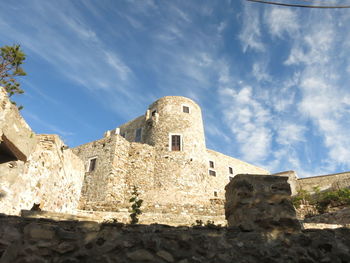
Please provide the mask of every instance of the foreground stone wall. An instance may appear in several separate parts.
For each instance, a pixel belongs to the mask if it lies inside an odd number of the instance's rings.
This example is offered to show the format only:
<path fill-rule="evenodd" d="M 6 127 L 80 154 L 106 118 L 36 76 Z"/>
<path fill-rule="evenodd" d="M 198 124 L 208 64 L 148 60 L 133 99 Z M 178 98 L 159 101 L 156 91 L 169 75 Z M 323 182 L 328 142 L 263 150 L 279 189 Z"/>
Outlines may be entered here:
<path fill-rule="evenodd" d="M 115 262 L 119 263 L 140 262 L 156 262 L 163 263 L 167 262 L 190 263 L 200 262 L 205 263 L 222 263 L 235 262 L 240 263 L 267 262 L 271 263 L 284 262 L 296 263 L 305 262 L 313 263 L 324 262 L 350 262 L 350 229 L 318 230 L 312 229 L 298 233 L 280 236 L 274 239 L 270 239 L 261 232 L 243 232 L 236 228 L 196 227 L 172 227 L 160 225 L 142 225 L 102 224 L 91 222 L 63 221 L 57 222 L 50 220 L 26 219 L 15 217 L 0 216 L 0 263 L 31 262 L 39 263 L 50 262 L 82 262 L 93 263 L 97 262 L 106 263 Z"/>
<path fill-rule="evenodd" d="M 27 162 L 19 161 L 13 161 L 0 164 L 0 189 L 1 195 L 0 208 L 0 212 L 10 214 L 19 214 L 20 210 L 25 209 L 31 209 L 34 203 L 40 204 L 40 208 L 48 211 L 65 212 L 73 213 L 78 205 L 84 174 L 82 161 L 72 153 L 70 149 L 64 149 L 64 145 L 57 135 L 37 135 L 36 139 L 38 142 L 35 149 L 29 156 Z"/>

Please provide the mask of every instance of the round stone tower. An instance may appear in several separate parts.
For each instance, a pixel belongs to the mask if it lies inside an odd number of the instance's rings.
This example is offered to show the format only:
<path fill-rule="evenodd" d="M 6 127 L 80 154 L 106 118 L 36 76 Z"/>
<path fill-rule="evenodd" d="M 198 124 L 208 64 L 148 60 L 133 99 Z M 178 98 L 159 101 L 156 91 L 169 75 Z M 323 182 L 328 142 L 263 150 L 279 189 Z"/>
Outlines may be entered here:
<path fill-rule="evenodd" d="M 205 199 L 205 183 L 207 179 L 207 156 L 202 116 L 200 107 L 194 102 L 188 98 L 175 96 L 168 96 L 160 99 L 150 105 L 146 113 L 145 133 L 143 138 L 145 143 L 152 145 L 155 149 L 155 155 L 154 174 L 153 178 L 148 179 L 152 181 L 154 188 L 145 199 L 151 200 L 155 204 L 165 204 L 169 203 L 178 205 L 196 203 Z"/>
<path fill-rule="evenodd" d="M 151 104 L 148 109 L 146 115 L 146 136 L 144 137 L 145 143 L 155 146 L 157 151 L 166 152 L 174 152 L 194 158 L 201 156 L 206 151 L 205 138 L 201 110 L 199 106 L 192 100 L 184 97 L 176 96 L 168 96 L 160 99 Z"/>

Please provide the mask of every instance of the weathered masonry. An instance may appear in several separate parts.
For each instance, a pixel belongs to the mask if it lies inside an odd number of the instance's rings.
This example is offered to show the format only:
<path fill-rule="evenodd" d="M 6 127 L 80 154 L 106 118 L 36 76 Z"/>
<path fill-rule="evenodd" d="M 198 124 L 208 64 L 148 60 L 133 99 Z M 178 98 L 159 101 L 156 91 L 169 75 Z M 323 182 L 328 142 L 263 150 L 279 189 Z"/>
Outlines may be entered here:
<path fill-rule="evenodd" d="M 80 209 L 104 210 L 109 211 L 117 208 L 130 206 L 129 201 L 131 188 L 135 185 L 142 194 L 142 198 L 145 202 L 145 209 L 162 212 L 170 212 L 187 207 L 193 211 L 202 211 L 203 214 L 223 216 L 224 186 L 237 174 L 247 173 L 254 174 L 270 174 L 266 170 L 206 148 L 201 109 L 196 103 L 185 97 L 168 96 L 162 98 L 151 104 L 143 115 L 111 131 L 107 131 L 102 139 L 72 149 L 85 162 L 86 172 L 80 205 Z"/>
<path fill-rule="evenodd" d="M 174 225 L 191 224 L 198 220 L 225 224 L 224 211 L 224 188 L 236 174 L 255 174 L 266 175 L 270 173 L 263 169 L 206 148 L 204 132 L 200 107 L 190 99 L 182 97 L 165 97 L 158 100 L 148 107 L 143 115 L 115 129 L 106 132 L 104 137 L 99 140 L 71 149 L 64 144 L 57 135 L 35 134 L 22 117 L 17 109 L 9 100 L 4 89 L 0 87 L 0 213 L 17 215 L 36 206 L 51 213 L 69 213 L 99 221 L 113 217 L 122 222 L 129 222 L 129 200 L 133 186 L 137 186 L 143 200 L 141 223 L 161 223 Z M 293 171 L 286 171 L 274 175 L 287 176 L 293 195 L 300 189 L 311 191 L 316 187 L 323 190 L 350 186 L 350 173 L 345 173 L 316 177 L 298 179 Z"/>

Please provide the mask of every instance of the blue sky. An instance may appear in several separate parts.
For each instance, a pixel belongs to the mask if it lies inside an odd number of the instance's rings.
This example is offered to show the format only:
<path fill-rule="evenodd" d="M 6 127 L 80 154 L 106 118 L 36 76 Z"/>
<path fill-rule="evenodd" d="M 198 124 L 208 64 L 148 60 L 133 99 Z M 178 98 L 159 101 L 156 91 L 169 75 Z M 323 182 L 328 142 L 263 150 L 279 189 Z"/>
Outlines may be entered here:
<path fill-rule="evenodd" d="M 58 133 L 70 147 L 101 138 L 105 130 L 112 129 L 133 118 L 143 114 L 148 105 L 162 96 L 173 95 L 185 96 L 194 99 L 202 108 L 206 133 L 207 147 L 266 168 L 272 172 L 295 170 L 300 177 L 348 171 L 350 167 L 349 113 L 350 109 L 350 10 L 299 9 L 258 4 L 237 0 L 198 1 L 132 0 L 125 1 L 105 0 L 16 1 L 0 0 L 0 46 L 20 43 L 27 56 L 24 67 L 28 75 L 20 80 L 25 93 L 15 99 L 24 106 L 22 114 L 36 133 Z"/>

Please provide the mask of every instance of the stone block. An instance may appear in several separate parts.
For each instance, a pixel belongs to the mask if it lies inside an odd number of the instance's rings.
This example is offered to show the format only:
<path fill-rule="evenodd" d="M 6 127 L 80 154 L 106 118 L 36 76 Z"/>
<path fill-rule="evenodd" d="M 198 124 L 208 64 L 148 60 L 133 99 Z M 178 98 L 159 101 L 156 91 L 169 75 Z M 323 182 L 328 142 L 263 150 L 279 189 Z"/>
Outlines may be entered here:
<path fill-rule="evenodd" d="M 301 230 L 300 224 L 296 217 L 296 212 L 290 199 L 291 191 L 288 181 L 288 177 L 279 176 L 263 175 L 239 174 L 225 188 L 226 192 L 225 215 L 228 222 L 228 226 L 233 227 L 239 227 L 245 231 L 266 231 L 297 232 Z"/>
<path fill-rule="evenodd" d="M 28 156 L 34 151 L 36 144 L 36 138 L 34 133 L 22 117 L 19 112 L 16 106 L 12 104 L 8 98 L 6 93 L 4 89 L 0 86 L 0 152 L 0 156 L 5 156 L 8 158 L 2 160 L 2 158 L 0 159 L 0 163 L 8 161 L 7 159 L 12 160 L 16 160 L 27 161 Z"/>

